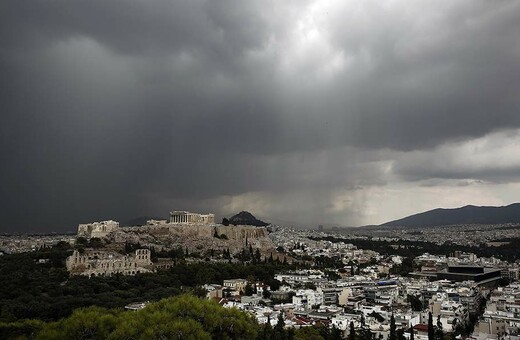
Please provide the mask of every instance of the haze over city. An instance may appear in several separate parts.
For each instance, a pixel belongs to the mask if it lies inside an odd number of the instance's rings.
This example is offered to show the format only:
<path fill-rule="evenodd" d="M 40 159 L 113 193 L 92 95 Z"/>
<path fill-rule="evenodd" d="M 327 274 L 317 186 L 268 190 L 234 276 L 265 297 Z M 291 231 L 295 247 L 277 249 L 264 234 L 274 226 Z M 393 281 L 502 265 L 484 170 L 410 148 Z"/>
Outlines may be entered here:
<path fill-rule="evenodd" d="M 457 207 L 465 205 L 505 205 L 517 201 L 520 187 L 520 43 L 520 3 L 515 1 L 273 1 L 221 2 L 192 0 L 187 2 L 153 1 L 64 1 L 42 2 L 6 1 L 0 5 L 0 132 L 0 170 L 1 232 L 38 232 L 74 230 L 79 223 L 109 219 L 124 221 L 141 215 L 164 217 L 173 209 L 216 213 L 217 219 L 246 209 L 266 221 L 308 226 L 327 224 L 354 226 L 380 223 L 438 207 Z"/>

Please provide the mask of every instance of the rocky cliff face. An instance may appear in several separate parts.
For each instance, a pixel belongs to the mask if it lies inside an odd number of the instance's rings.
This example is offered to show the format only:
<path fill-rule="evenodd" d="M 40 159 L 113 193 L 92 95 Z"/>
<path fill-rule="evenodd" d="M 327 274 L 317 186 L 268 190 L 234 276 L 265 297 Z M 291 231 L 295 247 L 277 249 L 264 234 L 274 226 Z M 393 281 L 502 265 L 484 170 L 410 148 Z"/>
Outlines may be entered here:
<path fill-rule="evenodd" d="M 230 249 L 232 251 L 238 251 L 242 249 L 246 246 L 246 241 L 254 248 L 258 248 L 263 252 L 269 251 L 274 249 L 274 244 L 268 236 L 267 230 L 263 227 L 245 226 L 199 225 L 165 224 L 161 225 L 134 227 L 124 227 L 110 234 L 107 238 L 116 243 L 121 243 L 130 242 L 135 243 L 139 242 L 143 246 L 152 246 L 158 249 L 172 249 L 179 246 L 193 250 L 207 250 L 211 249 L 218 250 Z"/>

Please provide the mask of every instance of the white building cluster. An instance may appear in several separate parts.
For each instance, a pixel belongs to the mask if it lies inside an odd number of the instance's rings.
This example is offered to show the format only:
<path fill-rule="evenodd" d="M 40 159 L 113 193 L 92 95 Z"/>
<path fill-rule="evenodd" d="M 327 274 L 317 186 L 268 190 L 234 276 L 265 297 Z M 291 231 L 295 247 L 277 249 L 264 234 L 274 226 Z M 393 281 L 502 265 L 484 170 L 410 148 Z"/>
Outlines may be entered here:
<path fill-rule="evenodd" d="M 485 311 L 478 323 L 475 332 L 474 337 L 478 339 L 520 339 L 520 284 L 511 284 L 506 287 L 500 287 L 493 291 L 489 298 Z"/>

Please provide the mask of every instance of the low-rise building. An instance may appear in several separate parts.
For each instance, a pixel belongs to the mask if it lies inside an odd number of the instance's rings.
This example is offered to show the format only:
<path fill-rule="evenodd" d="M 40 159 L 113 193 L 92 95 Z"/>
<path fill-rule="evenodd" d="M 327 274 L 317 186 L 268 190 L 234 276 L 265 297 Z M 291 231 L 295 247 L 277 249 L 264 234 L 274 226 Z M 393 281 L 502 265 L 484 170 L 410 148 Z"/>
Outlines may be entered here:
<path fill-rule="evenodd" d="M 238 292 L 245 291 L 245 288 L 247 284 L 247 280 L 245 279 L 227 279 L 229 280 L 224 280 L 223 283 L 224 288 L 225 288 Z"/>

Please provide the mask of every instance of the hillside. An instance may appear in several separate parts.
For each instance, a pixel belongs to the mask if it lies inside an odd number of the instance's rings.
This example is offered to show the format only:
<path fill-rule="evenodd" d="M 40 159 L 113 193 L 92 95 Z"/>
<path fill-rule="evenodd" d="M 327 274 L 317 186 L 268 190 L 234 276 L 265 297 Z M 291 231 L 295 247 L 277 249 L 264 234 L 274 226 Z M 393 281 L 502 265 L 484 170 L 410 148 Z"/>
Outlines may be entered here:
<path fill-rule="evenodd" d="M 259 220 L 249 212 L 245 211 L 241 211 L 241 212 L 229 218 L 229 223 L 235 225 L 250 225 L 259 227 L 268 225 L 269 224 L 260 220 Z"/>
<path fill-rule="evenodd" d="M 491 224 L 514 223 L 520 223 L 520 203 L 515 203 L 510 205 L 497 207 L 491 206 L 476 206 L 470 205 L 458 208 L 450 209 L 444 209 L 440 208 L 416 214 L 400 219 L 384 223 L 380 226 L 423 227 L 462 224 Z"/>

